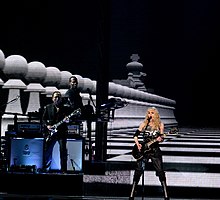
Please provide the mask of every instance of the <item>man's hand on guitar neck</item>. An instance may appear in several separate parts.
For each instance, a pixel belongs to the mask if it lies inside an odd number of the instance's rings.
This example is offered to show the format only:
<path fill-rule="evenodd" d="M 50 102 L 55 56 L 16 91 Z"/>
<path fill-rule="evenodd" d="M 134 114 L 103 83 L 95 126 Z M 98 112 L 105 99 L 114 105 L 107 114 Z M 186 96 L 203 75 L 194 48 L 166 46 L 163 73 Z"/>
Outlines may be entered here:
<path fill-rule="evenodd" d="M 63 122 L 68 123 L 70 122 L 70 120 L 69 116 L 66 116 L 63 120 Z"/>
<path fill-rule="evenodd" d="M 52 125 L 47 125 L 47 129 L 50 130 L 52 129 Z"/>

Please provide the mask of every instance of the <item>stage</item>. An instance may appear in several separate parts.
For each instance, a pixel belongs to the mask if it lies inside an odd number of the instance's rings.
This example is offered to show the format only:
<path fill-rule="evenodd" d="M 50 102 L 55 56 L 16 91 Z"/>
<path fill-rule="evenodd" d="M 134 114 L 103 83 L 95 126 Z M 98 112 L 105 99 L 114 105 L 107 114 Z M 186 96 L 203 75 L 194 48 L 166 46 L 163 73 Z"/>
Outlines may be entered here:
<path fill-rule="evenodd" d="M 37 173 L 39 174 L 23 172 L 25 173 L 11 173 L 8 172 L 4 173 L 0 173 L 0 192 L 8 194 L 27 195 L 60 195 L 83 196 L 83 174 L 79 173 L 73 174 L 51 173 Z"/>
<path fill-rule="evenodd" d="M 12 154 L 16 159 L 10 159 L 10 168 L 3 164 L 0 173 L 0 199 L 28 199 L 32 200 L 37 199 L 53 200 L 58 199 L 85 199 L 90 200 L 94 199 L 105 200 L 128 200 L 131 188 L 132 176 L 135 167 L 135 163 L 131 158 L 131 147 L 133 144 L 132 137 L 127 139 L 126 134 L 123 138 L 124 141 L 123 146 L 128 148 L 116 152 L 114 148 L 110 152 L 111 157 L 105 162 L 86 161 L 82 159 L 81 153 L 71 148 L 69 160 L 73 159 L 77 165 L 73 168 L 70 161 L 67 174 L 63 174 L 58 171 L 54 170 L 49 173 L 44 173 L 30 167 L 34 165 L 27 159 L 18 159 L 20 154 L 16 155 L 20 146 L 21 141 L 17 140 L 13 140 Z M 169 191 L 171 200 L 184 200 L 189 199 L 194 200 L 205 199 L 210 200 L 219 199 L 219 156 L 220 152 L 219 145 L 220 130 L 212 129 L 181 129 L 178 135 L 172 136 L 168 136 L 166 141 L 161 145 L 164 155 L 164 167 L 166 170 Z M 141 183 L 137 186 L 137 194 L 135 200 L 145 199 L 152 200 L 164 199 L 160 184 L 157 177 L 155 176 L 154 171 L 149 163 L 145 171 L 145 179 L 144 196 Z M 69 145 L 75 144 L 79 145 L 81 150 L 82 142 L 78 140 L 74 141 L 70 140 Z M 122 144 L 118 136 L 114 147 L 121 148 Z M 34 147 L 35 142 L 41 143 L 41 141 L 35 140 L 33 145 L 31 140 L 27 140 L 29 147 Z M 28 157 L 31 153 L 32 148 L 27 155 L 26 147 L 21 157 Z M 31 164 L 25 166 L 28 168 L 15 168 L 21 166 L 19 160 L 26 161 L 21 164 Z M 81 158 L 77 162 L 74 152 Z M 34 155 L 38 155 L 38 151 L 34 151 Z M 42 162 L 36 162 L 40 166 Z M 17 141 L 19 145 L 14 145 Z M 54 165 L 55 170 L 58 165 Z M 55 164 L 59 163 L 56 160 Z M 35 160 L 40 161 L 40 159 Z"/>

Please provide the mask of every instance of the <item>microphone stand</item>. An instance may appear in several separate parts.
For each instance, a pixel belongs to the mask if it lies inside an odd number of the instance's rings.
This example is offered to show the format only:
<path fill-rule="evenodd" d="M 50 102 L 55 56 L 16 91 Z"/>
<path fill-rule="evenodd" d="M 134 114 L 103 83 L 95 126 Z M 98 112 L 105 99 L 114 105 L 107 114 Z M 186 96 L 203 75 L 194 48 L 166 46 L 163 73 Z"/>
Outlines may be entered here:
<path fill-rule="evenodd" d="M 73 170 L 75 171 L 76 169 L 74 166 L 74 164 L 80 169 L 79 165 L 76 163 L 74 159 L 70 159 Z"/>
<path fill-rule="evenodd" d="M 1 111 L 1 108 L 7 105 L 8 104 L 12 103 L 16 101 L 17 101 L 20 96 L 18 94 L 17 97 L 11 100 L 6 103 L 1 105 L 0 108 L 0 148 L 2 148 L 2 135 L 1 131 L 2 123 L 2 115 L 5 113 Z M 2 153 L 0 156 L 1 158 L 1 162 L 3 158 L 2 155 Z"/>
<path fill-rule="evenodd" d="M 144 199 L 144 194 L 145 190 L 144 185 L 144 176 L 145 166 L 146 168 L 145 163 L 142 163 L 143 167 L 142 165 L 143 169 L 142 180 L 142 200 Z M 152 117 L 149 117 L 148 120 L 146 127 L 148 126 Z"/>
<path fill-rule="evenodd" d="M 89 92 L 89 97 L 92 103 L 96 110 L 96 106 L 93 100 L 90 89 L 88 88 L 87 87 L 88 94 Z"/>
<path fill-rule="evenodd" d="M 4 112 L 1 111 L 1 108 L 7 105 L 8 104 L 12 103 L 18 100 L 20 96 L 18 95 L 17 94 L 16 98 L 13 99 L 4 104 L 3 103 L 0 107 L 0 137 L 2 136 L 1 132 L 1 128 L 2 122 L 1 124 L 2 120 L 2 116 Z M 17 116 L 16 115 L 16 117 L 17 117 Z"/>
<path fill-rule="evenodd" d="M 93 161 L 92 160 L 92 152 L 93 154 L 92 149 L 92 137 L 91 139 L 92 135 L 91 133 L 92 131 L 92 127 L 91 129 L 92 125 L 91 127 L 92 123 L 92 116 L 89 115 L 87 119 L 87 128 L 88 132 L 89 144 L 89 162 Z M 87 88 L 89 95 L 89 97 L 92 103 L 95 108 L 96 111 L 96 104 L 95 106 L 91 93 L 92 92 L 88 89 Z"/>

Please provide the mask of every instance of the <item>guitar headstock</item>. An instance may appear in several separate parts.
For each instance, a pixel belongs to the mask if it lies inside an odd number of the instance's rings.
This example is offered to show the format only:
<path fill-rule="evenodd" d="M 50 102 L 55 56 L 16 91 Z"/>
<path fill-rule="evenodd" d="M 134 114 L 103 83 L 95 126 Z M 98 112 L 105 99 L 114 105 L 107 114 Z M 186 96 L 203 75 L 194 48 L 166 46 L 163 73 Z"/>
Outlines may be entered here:
<path fill-rule="evenodd" d="M 81 109 L 79 108 L 74 111 L 74 115 L 80 116 L 81 114 Z"/>
<path fill-rule="evenodd" d="M 179 131 L 177 127 L 174 127 L 169 130 L 169 134 L 178 134 Z"/>
<path fill-rule="evenodd" d="M 79 108 L 75 110 L 67 117 L 69 118 L 74 116 L 78 116 L 78 118 L 81 114 L 81 109 Z"/>

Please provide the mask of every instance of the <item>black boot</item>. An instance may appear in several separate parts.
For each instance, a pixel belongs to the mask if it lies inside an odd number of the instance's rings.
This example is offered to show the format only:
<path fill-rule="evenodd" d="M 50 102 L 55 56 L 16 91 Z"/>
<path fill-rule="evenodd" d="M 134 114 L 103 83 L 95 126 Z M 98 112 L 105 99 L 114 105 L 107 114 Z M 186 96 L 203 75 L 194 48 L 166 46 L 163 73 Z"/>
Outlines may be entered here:
<path fill-rule="evenodd" d="M 164 195 L 164 200 L 169 200 L 170 199 L 168 194 L 166 181 L 162 181 L 161 184 L 163 189 Z"/>
<path fill-rule="evenodd" d="M 129 199 L 130 200 L 134 200 L 134 196 L 135 190 L 137 184 L 135 180 L 132 185 L 132 188 L 131 193 Z"/>

